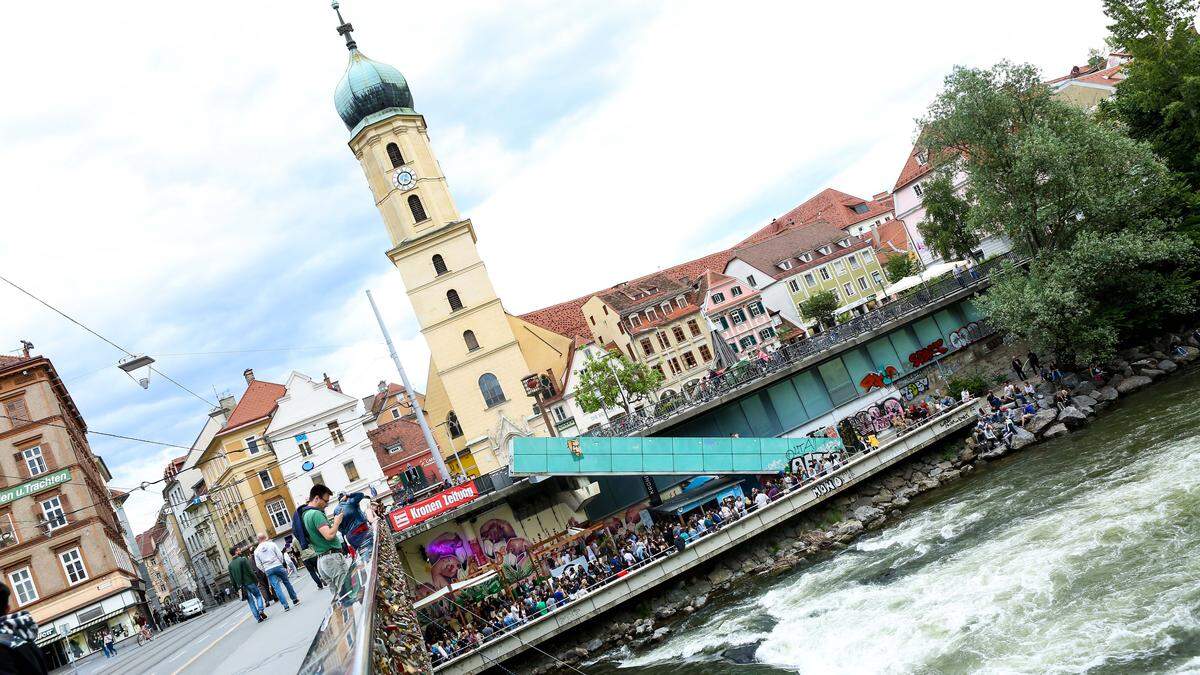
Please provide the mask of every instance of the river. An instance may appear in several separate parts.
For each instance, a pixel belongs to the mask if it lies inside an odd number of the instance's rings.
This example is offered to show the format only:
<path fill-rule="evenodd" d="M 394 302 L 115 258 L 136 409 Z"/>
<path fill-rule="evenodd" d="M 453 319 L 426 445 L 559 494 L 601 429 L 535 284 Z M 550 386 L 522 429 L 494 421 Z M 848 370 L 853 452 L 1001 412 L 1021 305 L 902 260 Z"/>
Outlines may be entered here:
<path fill-rule="evenodd" d="M 739 587 L 673 627 L 672 636 L 646 653 L 613 652 L 584 670 L 590 673 L 1009 673 L 1107 673 L 1200 671 L 1200 370 L 1173 378 L 1118 403 L 1084 430 L 1034 447 L 913 502 L 903 519 L 853 543 L 847 550 L 811 566 L 760 585 Z M 736 665 L 720 655 L 732 646 L 751 645 L 756 665 Z"/>

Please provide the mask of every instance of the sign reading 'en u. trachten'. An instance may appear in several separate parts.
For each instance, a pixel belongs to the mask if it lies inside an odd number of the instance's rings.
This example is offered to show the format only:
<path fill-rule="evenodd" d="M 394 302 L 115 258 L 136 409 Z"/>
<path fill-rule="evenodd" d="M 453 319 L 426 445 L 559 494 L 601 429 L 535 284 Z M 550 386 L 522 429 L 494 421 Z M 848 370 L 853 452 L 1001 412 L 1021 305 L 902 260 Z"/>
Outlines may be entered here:
<path fill-rule="evenodd" d="M 388 515 L 394 531 L 400 531 L 458 506 L 472 501 L 478 497 L 479 493 L 474 480 L 451 488 L 419 502 L 391 511 Z"/>
<path fill-rule="evenodd" d="M 62 469 L 0 491 L 0 505 L 34 494 L 67 482 L 71 479 L 70 469 Z"/>

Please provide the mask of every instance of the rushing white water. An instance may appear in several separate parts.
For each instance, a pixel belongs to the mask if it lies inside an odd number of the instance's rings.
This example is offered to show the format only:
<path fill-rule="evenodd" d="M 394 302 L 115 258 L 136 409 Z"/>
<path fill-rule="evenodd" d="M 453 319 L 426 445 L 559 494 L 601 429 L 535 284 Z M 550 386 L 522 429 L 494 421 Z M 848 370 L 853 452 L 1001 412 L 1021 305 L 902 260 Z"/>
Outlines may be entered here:
<path fill-rule="evenodd" d="M 890 528 L 862 539 L 836 556 L 765 586 L 741 588 L 741 599 L 706 609 L 675 629 L 675 635 L 651 651 L 598 666 L 623 672 L 741 672 L 866 673 L 1152 672 L 1200 670 L 1200 395 L 1200 374 L 1191 372 L 1123 402 L 1085 431 L 1035 447 L 935 494 Z M 722 649 L 761 642 L 753 654 L 759 666 L 738 666 L 720 657 Z"/>

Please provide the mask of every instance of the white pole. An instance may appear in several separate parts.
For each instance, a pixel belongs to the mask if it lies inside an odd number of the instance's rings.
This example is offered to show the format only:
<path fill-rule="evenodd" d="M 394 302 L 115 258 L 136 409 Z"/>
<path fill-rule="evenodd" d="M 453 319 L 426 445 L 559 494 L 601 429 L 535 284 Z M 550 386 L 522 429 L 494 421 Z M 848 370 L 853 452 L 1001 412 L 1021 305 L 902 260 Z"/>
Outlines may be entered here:
<path fill-rule="evenodd" d="M 411 402 L 420 427 L 443 480 L 450 481 L 451 477 L 438 446 L 425 417 L 424 412 L 412 389 L 404 369 L 395 349 L 391 338 L 372 295 L 369 289 L 366 293 L 372 309 L 376 317 L 390 354 L 399 374 L 406 394 Z"/>

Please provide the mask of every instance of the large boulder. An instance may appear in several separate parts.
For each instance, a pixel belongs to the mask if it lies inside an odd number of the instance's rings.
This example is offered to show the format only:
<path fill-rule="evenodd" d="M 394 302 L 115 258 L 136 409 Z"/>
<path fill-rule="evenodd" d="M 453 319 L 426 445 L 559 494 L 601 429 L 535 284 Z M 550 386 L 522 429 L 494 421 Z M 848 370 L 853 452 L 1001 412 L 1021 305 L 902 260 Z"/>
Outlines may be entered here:
<path fill-rule="evenodd" d="M 1016 428 L 1010 441 L 1011 450 L 1019 450 L 1037 441 L 1035 434 L 1018 427 Z"/>
<path fill-rule="evenodd" d="M 1039 434 L 1046 428 L 1057 420 L 1057 411 L 1051 408 L 1038 411 L 1026 424 L 1026 429 L 1033 434 Z"/>
<path fill-rule="evenodd" d="M 891 490 L 884 488 L 879 491 L 878 494 L 874 495 L 871 500 L 874 505 L 891 502 L 894 498 L 894 494 Z"/>
<path fill-rule="evenodd" d="M 1073 406 L 1066 406 L 1059 412 L 1058 421 L 1066 426 L 1070 429 L 1075 429 L 1084 426 L 1088 420 L 1084 412 Z"/>
<path fill-rule="evenodd" d="M 1097 404 L 1116 400 L 1119 396 L 1118 391 L 1113 387 L 1109 386 L 1105 386 L 1093 392 L 1092 396 L 1096 400 Z"/>
<path fill-rule="evenodd" d="M 1135 375 L 1135 376 L 1124 378 L 1115 386 L 1116 391 L 1121 395 L 1125 395 L 1139 390 L 1151 384 L 1152 380 L 1148 377 L 1141 375 Z"/>
<path fill-rule="evenodd" d="M 656 629 L 651 636 L 651 642 L 655 643 L 663 641 L 671 631 L 670 627 L 665 626 Z"/>
<path fill-rule="evenodd" d="M 984 452 L 980 456 L 980 458 L 987 461 L 993 461 L 1002 457 L 1007 452 L 1007 448 L 1001 444 L 996 444 L 998 445 L 994 448 Z"/>
<path fill-rule="evenodd" d="M 859 524 L 865 523 L 883 515 L 883 511 L 872 506 L 861 506 L 853 510 L 853 520 L 859 521 Z"/>
<path fill-rule="evenodd" d="M 1068 372 L 1064 374 L 1060 382 L 1063 387 L 1070 389 L 1080 384 L 1081 378 L 1075 373 Z"/>
<path fill-rule="evenodd" d="M 1157 363 L 1157 368 L 1167 373 L 1174 372 L 1179 366 L 1173 361 L 1169 359 L 1164 358 Z"/>
<path fill-rule="evenodd" d="M 1151 378 L 1152 380 L 1160 377 L 1165 374 L 1165 371 L 1154 368 L 1145 368 L 1140 371 L 1141 375 Z"/>
<path fill-rule="evenodd" d="M 1078 395 L 1072 397 L 1073 405 L 1078 408 L 1094 408 L 1098 402 L 1096 398 L 1086 395 Z"/>
<path fill-rule="evenodd" d="M 1050 439 L 1067 434 L 1069 430 L 1063 423 L 1056 423 L 1045 430 L 1042 436 L 1046 439 Z"/>
<path fill-rule="evenodd" d="M 1070 390 L 1073 395 L 1087 395 L 1096 390 L 1096 386 L 1091 380 L 1084 380 Z"/>
<path fill-rule="evenodd" d="M 848 535 L 853 536 L 861 533 L 865 528 L 862 521 L 855 519 L 849 519 L 838 523 L 836 530 L 839 536 L 843 536 Z"/>

